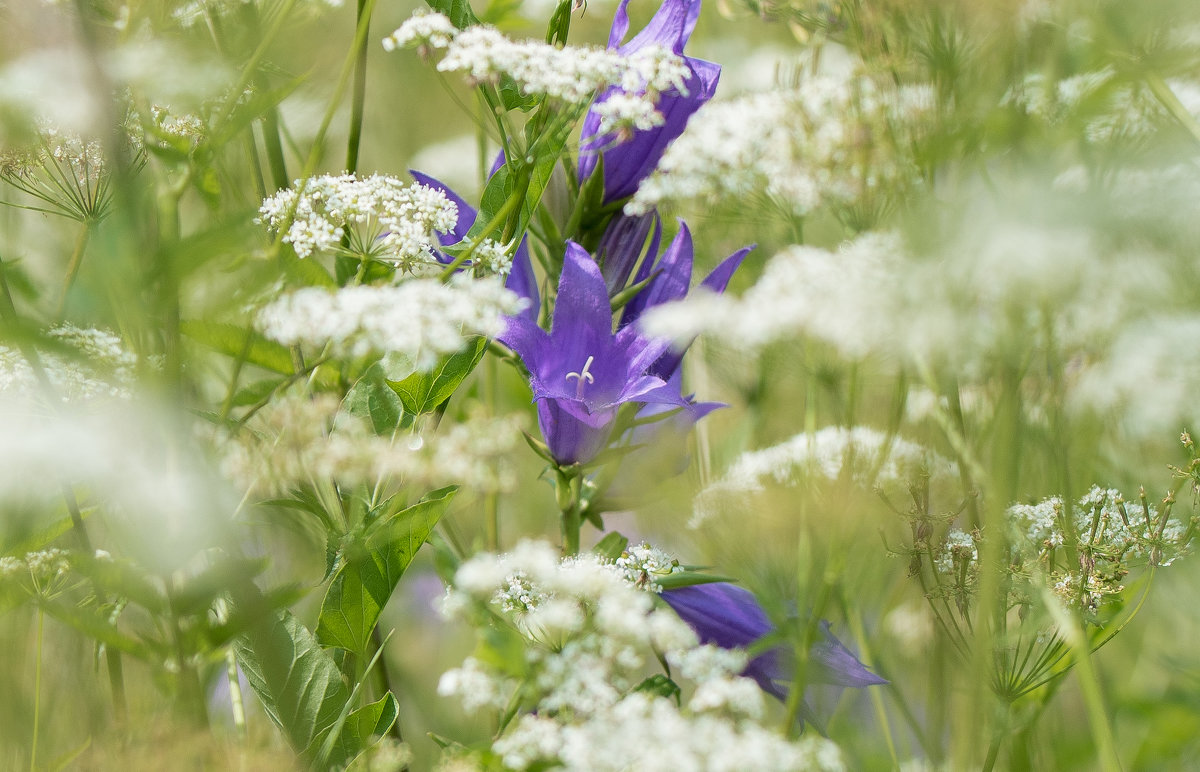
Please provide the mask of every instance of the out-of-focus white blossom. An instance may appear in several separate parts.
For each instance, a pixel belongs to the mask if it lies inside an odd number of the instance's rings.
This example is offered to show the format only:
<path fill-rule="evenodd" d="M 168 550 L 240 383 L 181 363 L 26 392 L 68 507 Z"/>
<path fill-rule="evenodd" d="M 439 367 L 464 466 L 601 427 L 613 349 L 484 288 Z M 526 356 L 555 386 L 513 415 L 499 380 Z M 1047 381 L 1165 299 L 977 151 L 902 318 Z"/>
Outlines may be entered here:
<path fill-rule="evenodd" d="M 818 477 L 832 482 L 843 478 L 856 485 L 869 488 L 877 487 L 894 497 L 906 496 L 911 487 L 927 480 L 945 486 L 957 478 L 957 466 L 930 450 L 899 437 L 888 438 L 884 433 L 869 427 L 859 426 L 851 429 L 840 427 L 826 427 L 812 434 L 802 433 L 779 445 L 742 454 L 718 480 L 703 490 L 697 497 L 691 526 L 698 527 L 711 517 L 731 507 L 741 511 L 748 495 L 762 490 L 769 484 L 794 486 Z"/>
<path fill-rule="evenodd" d="M 463 349 L 471 336 L 493 337 L 502 331 L 505 316 L 519 311 L 521 300 L 497 281 L 458 276 L 447 284 L 434 279 L 416 279 L 392 286 L 352 286 L 333 291 L 320 288 L 306 288 L 287 294 L 260 310 L 257 324 L 267 337 L 288 345 L 301 344 L 319 348 L 328 344 L 339 355 L 358 357 L 372 353 L 398 355 L 412 370 L 425 371 L 435 366 L 441 357 Z M 383 362 L 395 380 L 409 373 L 396 371 L 395 356 Z"/>
<path fill-rule="evenodd" d="M 55 343 L 64 346 L 76 355 L 54 350 L 38 351 L 37 359 L 56 396 L 64 402 L 82 402 L 107 398 L 128 399 L 131 395 L 139 359 L 126 349 L 120 339 L 107 331 L 63 325 L 49 330 L 48 337 Z M 10 396 L 19 395 L 27 398 L 52 396 L 43 392 L 43 384 L 23 351 L 15 348 L 0 345 L 0 391 Z"/>
<path fill-rule="evenodd" d="M 512 471 L 506 462 L 519 440 L 523 421 L 514 416 L 493 418 L 471 413 L 464 421 L 448 424 L 430 435 L 401 433 L 394 437 L 377 435 L 361 420 L 340 410 L 337 401 L 330 399 L 279 398 L 255 415 L 248 429 L 233 437 L 218 438 L 224 473 L 243 489 L 268 496 L 314 480 L 331 479 L 343 483 L 372 483 L 385 477 L 428 488 L 458 483 L 478 491 L 510 490 L 514 483 Z"/>
<path fill-rule="evenodd" d="M 625 212 L 638 215 L 669 202 L 699 201 L 707 205 L 764 193 L 787 211 L 803 215 L 825 201 L 849 203 L 890 182 L 915 178 L 915 169 L 906 155 L 904 139 L 917 135 L 922 118 L 934 105 L 930 88 L 908 87 L 894 91 L 882 91 L 869 79 L 850 76 L 824 75 L 804 80 L 797 88 L 748 95 L 727 101 L 706 103 L 691 119 L 682 135 L 668 148 L 654 173 L 644 180 Z"/>

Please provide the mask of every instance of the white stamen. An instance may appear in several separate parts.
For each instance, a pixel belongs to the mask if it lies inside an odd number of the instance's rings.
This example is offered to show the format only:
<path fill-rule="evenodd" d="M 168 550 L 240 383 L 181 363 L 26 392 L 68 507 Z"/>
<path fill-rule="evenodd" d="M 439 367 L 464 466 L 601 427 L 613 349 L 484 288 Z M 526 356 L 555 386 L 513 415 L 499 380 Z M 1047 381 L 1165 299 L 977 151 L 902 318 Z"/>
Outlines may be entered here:
<path fill-rule="evenodd" d="M 583 399 L 583 390 L 585 382 L 588 384 L 594 383 L 594 378 L 589 371 L 590 366 L 594 360 L 594 356 L 588 356 L 584 366 L 580 372 L 570 372 L 565 376 L 567 380 L 573 377 L 577 379 L 577 388 L 576 399 Z"/>

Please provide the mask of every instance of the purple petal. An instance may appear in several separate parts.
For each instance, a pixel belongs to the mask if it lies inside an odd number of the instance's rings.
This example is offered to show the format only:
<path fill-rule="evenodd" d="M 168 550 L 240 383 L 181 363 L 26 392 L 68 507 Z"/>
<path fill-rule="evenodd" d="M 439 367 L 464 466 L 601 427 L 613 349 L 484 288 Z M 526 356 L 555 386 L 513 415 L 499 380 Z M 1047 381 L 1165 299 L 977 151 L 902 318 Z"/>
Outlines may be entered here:
<path fill-rule="evenodd" d="M 625 306 L 621 325 L 627 325 L 636 320 L 646 309 L 663 303 L 681 299 L 686 296 L 690 285 L 694 254 L 692 238 L 686 223 L 679 220 L 680 230 L 667 249 L 656 262 L 652 270 L 658 271 L 658 275 Z"/>
<path fill-rule="evenodd" d="M 558 343 L 577 344 L 582 348 L 595 343 L 591 338 L 612 339 L 612 322 L 611 309 L 605 284 L 599 268 L 586 251 L 573 241 L 568 241 L 558 287 L 550 336 Z"/>
<path fill-rule="evenodd" d="M 600 116 L 591 110 L 582 122 L 579 179 L 589 176 L 595 168 L 598 148 L 604 148 L 605 204 L 632 195 L 646 176 L 655 168 L 669 144 L 683 132 L 689 119 L 715 93 L 721 66 L 703 60 L 685 57 L 693 72 L 685 82 L 687 96 L 671 90 L 660 95 L 657 107 L 665 122 L 651 129 L 635 131 L 628 140 L 615 145 L 616 136 L 609 134 L 599 136 Z M 601 103 L 618 90 L 610 89 L 598 98 Z"/>
<path fill-rule="evenodd" d="M 735 271 L 739 268 L 745 258 L 754 247 L 750 246 L 737 251 L 723 261 L 701 282 L 701 286 L 716 293 L 724 292 Z M 648 369 L 651 374 L 669 381 L 679 370 L 683 355 L 690 346 L 694 338 L 671 347 Z"/>
<path fill-rule="evenodd" d="M 607 444 L 611 426 L 607 425 L 598 428 L 589 426 L 563 409 L 563 405 L 555 400 L 546 399 L 538 402 L 538 413 L 539 427 L 553 457 L 559 464 L 566 465 L 589 462 Z"/>
<path fill-rule="evenodd" d="M 506 327 L 496 339 L 514 351 L 532 374 L 536 377 L 541 370 L 540 364 L 547 359 L 552 351 L 551 337 L 533 321 L 523 314 L 506 318 Z"/>
<path fill-rule="evenodd" d="M 661 596 L 696 633 L 702 643 L 710 643 L 726 648 L 747 648 L 775 629 L 752 593 L 729 583 L 713 583 L 666 590 Z M 843 686 L 862 687 L 887 683 L 887 681 L 872 673 L 839 641 L 829 632 L 829 622 L 821 621 L 821 628 L 824 639 L 813 646 L 810 656 L 815 668 L 809 681 Z M 787 653 L 782 647 L 774 647 L 751 660 L 743 674 L 756 680 L 764 690 L 782 700 L 786 698 L 786 689 L 781 685 L 791 679 Z"/>
<path fill-rule="evenodd" d="M 525 309 L 520 312 L 521 316 L 536 324 L 540 309 L 540 295 L 529 252 L 527 238 L 523 238 L 513 257 L 511 269 L 504 286 L 528 302 Z"/>
<path fill-rule="evenodd" d="M 810 652 L 810 657 L 815 669 L 811 681 L 849 687 L 863 687 L 888 683 L 888 681 L 869 671 L 830 631 L 830 622 L 822 620 L 820 624 L 824 640 L 816 642 Z"/>
<path fill-rule="evenodd" d="M 723 293 L 732 277 L 750 251 L 754 249 L 756 245 L 752 245 L 738 250 L 723 261 L 701 282 L 701 286 L 713 292 Z"/>
<path fill-rule="evenodd" d="M 690 37 L 696 25 L 701 8 L 701 0 L 665 0 L 649 23 L 628 43 L 621 44 L 629 25 L 627 10 L 628 0 L 623 0 L 616 12 L 609 40 L 609 48 L 619 47 L 621 53 L 630 54 L 650 45 L 659 45 L 669 49 L 674 53 L 679 54 Z"/>
<path fill-rule="evenodd" d="M 644 266 L 656 254 L 658 241 L 661 235 L 661 219 L 655 211 L 639 216 L 631 216 L 621 213 L 614 217 L 607 226 L 597 248 L 597 261 L 600 265 L 610 297 L 624 288 L 643 254 L 647 254 L 647 260 L 641 261 Z M 647 252 L 644 248 L 653 228 L 652 249 Z"/>

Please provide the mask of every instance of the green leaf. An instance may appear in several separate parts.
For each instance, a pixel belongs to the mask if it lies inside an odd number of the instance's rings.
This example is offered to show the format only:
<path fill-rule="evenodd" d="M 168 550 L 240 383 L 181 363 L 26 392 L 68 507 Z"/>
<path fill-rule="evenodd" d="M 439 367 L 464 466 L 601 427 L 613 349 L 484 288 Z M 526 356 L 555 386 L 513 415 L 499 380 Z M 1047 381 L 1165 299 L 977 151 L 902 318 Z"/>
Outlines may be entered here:
<path fill-rule="evenodd" d="M 367 705 L 349 714 L 323 766 L 329 768 L 343 768 L 373 744 L 376 738 L 383 736 L 391 729 L 398 716 L 398 702 L 390 692 L 376 702 Z M 315 737 L 303 755 L 310 763 L 317 761 L 332 726 L 326 728 Z"/>
<path fill-rule="evenodd" d="M 399 397 L 406 412 L 416 415 L 432 411 L 451 397 L 454 392 L 472 371 L 481 359 L 486 347 L 486 339 L 479 337 L 470 342 L 466 349 L 446 357 L 431 371 L 415 373 L 398 382 L 390 382 L 391 387 Z"/>
<path fill-rule="evenodd" d="M 505 74 L 501 77 L 498 90 L 502 104 L 506 110 L 517 110 L 528 111 L 537 105 L 542 98 L 538 96 L 524 93 L 519 83 L 509 75 Z"/>
<path fill-rule="evenodd" d="M 279 251 L 279 259 L 282 267 L 291 280 L 305 286 L 321 286 L 331 288 L 339 286 L 336 280 L 317 260 L 298 257 L 290 246 L 285 244 Z"/>
<path fill-rule="evenodd" d="M 614 532 L 607 533 L 592 549 L 593 552 L 610 560 L 614 560 L 621 556 L 622 553 L 628 545 L 629 540 L 618 532 Z"/>
<path fill-rule="evenodd" d="M 39 608 L 52 617 L 98 642 L 147 662 L 157 662 L 161 666 L 161 659 L 156 656 L 153 649 L 144 642 L 131 637 L 122 632 L 105 616 L 67 601 L 42 597 L 38 602 Z"/>
<path fill-rule="evenodd" d="M 337 720 L 350 697 L 350 693 L 332 656 L 320 646 L 315 636 L 290 612 L 284 611 L 262 616 L 236 643 L 236 654 L 249 683 L 269 716 L 284 733 L 290 745 L 299 753 L 304 753 L 322 732 L 327 732 Z M 258 607 L 264 600 L 249 593 L 239 593 L 237 597 L 247 606 Z"/>
<path fill-rule="evenodd" d="M 665 590 L 709 583 L 726 582 L 731 584 L 737 581 L 733 578 L 710 574 L 685 571 L 654 576 L 654 581 Z"/>
<path fill-rule="evenodd" d="M 256 404 L 267 398 L 277 389 L 287 382 L 287 378 L 272 377 L 251 383 L 239 389 L 234 395 L 231 401 L 231 407 L 244 407 Z"/>
<path fill-rule="evenodd" d="M 182 322 L 181 331 L 190 338 L 200 344 L 234 358 L 242 357 L 247 362 L 281 374 L 292 375 L 294 370 L 291 354 L 286 346 L 267 339 L 257 332 L 231 324 L 191 320 Z"/>
<path fill-rule="evenodd" d="M 475 14 L 467 0 L 427 0 L 429 7 L 447 16 L 457 29 L 463 29 L 480 23 L 479 19 Z"/>
<path fill-rule="evenodd" d="M 356 554 L 349 556 L 335 575 L 323 601 L 316 634 L 325 645 L 337 646 L 358 654 L 363 654 L 382 610 L 390 598 L 402 575 L 445 511 L 457 488 L 452 486 L 428 493 L 420 502 L 374 524 Z"/>
<path fill-rule="evenodd" d="M 32 534 L 13 544 L 0 547 L 0 555 L 21 557 L 27 553 L 42 550 L 59 537 L 73 529 L 74 525 L 71 517 L 65 517 L 43 529 Z M 80 511 L 81 519 L 86 520 L 94 510 L 90 509 Z"/>
<path fill-rule="evenodd" d="M 681 693 L 680 687 L 671 679 L 665 675 L 661 674 L 656 674 L 646 679 L 633 689 L 636 692 L 645 692 L 654 695 L 678 700 Z"/>
<path fill-rule="evenodd" d="M 399 396 L 389 385 L 382 366 L 377 362 L 372 364 L 350 390 L 343 402 L 348 413 L 368 419 L 377 435 L 390 436 L 398 426 L 403 416 L 404 407 Z"/>

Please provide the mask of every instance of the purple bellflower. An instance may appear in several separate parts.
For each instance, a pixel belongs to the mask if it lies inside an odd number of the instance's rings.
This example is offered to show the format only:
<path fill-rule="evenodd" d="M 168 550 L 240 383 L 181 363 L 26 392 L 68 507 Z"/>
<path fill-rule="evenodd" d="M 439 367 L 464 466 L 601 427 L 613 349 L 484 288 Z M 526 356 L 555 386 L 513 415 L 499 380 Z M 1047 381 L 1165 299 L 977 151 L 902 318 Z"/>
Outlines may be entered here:
<path fill-rule="evenodd" d="M 658 403 L 685 406 L 683 398 L 665 380 L 645 373 L 670 345 L 666 340 L 645 337 L 632 325 L 613 333 L 609 296 L 599 267 L 582 247 L 568 240 L 549 333 L 526 315 L 508 317 L 506 328 L 498 338 L 521 358 L 529 372 L 533 395 L 538 404 L 539 426 L 554 459 L 560 464 L 586 463 L 607 445 L 619 408 L 626 403 Z"/>
<path fill-rule="evenodd" d="M 696 633 L 702 643 L 709 643 L 725 648 L 746 648 L 776 630 L 752 593 L 736 585 L 724 582 L 696 585 L 666 590 L 660 596 Z M 884 679 L 871 672 L 829 631 L 829 622 L 821 621 L 823 639 L 814 644 L 810 652 L 811 682 L 848 687 L 863 687 L 888 683 Z M 790 654 L 781 647 L 775 647 L 751 659 L 742 674 L 755 680 L 765 692 L 785 702 L 791 678 Z"/>
<path fill-rule="evenodd" d="M 661 94 L 657 107 L 665 122 L 651 129 L 634 131 L 624 142 L 612 134 L 599 135 L 601 117 L 592 109 L 583 119 L 578 176 L 582 181 L 596 169 L 598 155 L 603 157 L 605 204 L 633 195 L 642 180 L 654 169 L 670 142 L 681 134 L 689 118 L 714 95 L 721 68 L 716 64 L 686 56 L 684 60 L 691 72 L 685 82 L 686 94 L 673 90 Z M 622 43 L 629 29 L 628 0 L 622 0 L 614 17 L 608 47 L 624 54 L 631 54 L 652 45 L 661 46 L 680 56 L 694 29 L 700 10 L 701 0 L 665 0 L 649 24 L 628 42 Z M 595 100 L 600 103 L 622 90 L 613 86 Z"/>
<path fill-rule="evenodd" d="M 522 238 L 521 242 L 513 256 L 511 270 L 505 282 L 506 287 L 529 302 L 520 314 L 530 318 L 536 323 L 539 309 L 539 293 L 526 239 Z M 478 216 L 477 211 L 451 189 L 435 178 L 411 169 L 410 174 L 418 183 L 443 192 L 457 207 L 458 214 L 456 224 L 450 232 L 438 236 L 441 246 L 449 246 L 459 242 L 466 237 Z M 447 264 L 453 261 L 449 256 L 439 253 L 439 260 Z"/>

